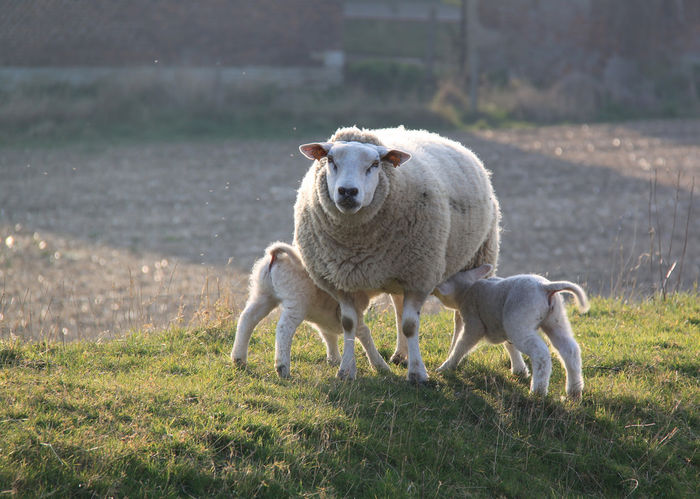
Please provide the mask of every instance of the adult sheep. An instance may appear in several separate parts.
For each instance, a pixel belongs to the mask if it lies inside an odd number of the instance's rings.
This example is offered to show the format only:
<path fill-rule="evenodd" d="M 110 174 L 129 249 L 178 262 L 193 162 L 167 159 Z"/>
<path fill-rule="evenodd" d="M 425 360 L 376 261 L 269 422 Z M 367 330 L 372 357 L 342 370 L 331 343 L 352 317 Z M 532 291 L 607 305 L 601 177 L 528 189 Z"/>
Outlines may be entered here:
<path fill-rule="evenodd" d="M 354 349 L 355 332 L 367 292 L 383 291 L 393 295 L 407 350 L 409 382 L 423 382 L 429 379 L 419 349 L 419 313 L 425 301 L 437 285 L 457 272 L 487 263 L 496 266 L 499 248 L 499 206 L 491 185 L 489 173 L 475 155 L 459 143 L 429 132 L 399 128 L 368 130 L 352 127 L 338 129 L 328 142 L 304 144 L 299 150 L 314 162 L 302 181 L 295 205 L 295 245 L 299 250 L 310 275 L 317 285 L 331 294 L 341 304 L 341 320 L 344 332 L 344 348 L 337 377 L 354 379 L 356 372 Z M 401 355 L 399 340 L 393 360 Z M 456 326 L 461 322 L 456 314 Z"/>

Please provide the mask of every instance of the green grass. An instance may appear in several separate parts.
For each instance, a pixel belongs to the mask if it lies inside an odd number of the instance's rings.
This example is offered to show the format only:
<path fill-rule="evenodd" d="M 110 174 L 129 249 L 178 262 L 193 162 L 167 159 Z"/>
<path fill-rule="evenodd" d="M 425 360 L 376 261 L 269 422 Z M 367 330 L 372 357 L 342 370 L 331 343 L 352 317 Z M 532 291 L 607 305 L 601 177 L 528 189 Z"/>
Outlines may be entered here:
<path fill-rule="evenodd" d="M 0 343 L 0 493 L 24 496 L 298 496 L 512 496 L 516 497 L 589 496 L 689 497 L 697 494 L 700 478 L 698 456 L 700 421 L 700 302 L 697 295 L 679 295 L 668 300 L 629 305 L 596 298 L 588 316 L 571 315 L 582 350 L 586 386 L 581 404 L 561 400 L 564 380 L 562 368 L 556 361 L 548 398 L 531 398 L 526 382 L 511 376 L 502 347 L 485 346 L 472 354 L 453 375 L 432 375 L 429 385 L 417 388 L 405 382 L 405 368 L 394 367 L 391 375 L 374 374 L 358 347 L 358 379 L 352 383 L 335 380 L 335 368 L 325 365 L 323 345 L 306 326 L 300 329 L 294 341 L 291 380 L 278 380 L 273 368 L 274 321 L 264 322 L 253 337 L 248 368 L 234 368 L 228 358 L 235 327 L 134 334 L 125 339 L 103 343 L 43 344 Z M 422 319 L 421 348 L 430 371 L 444 359 L 449 342 L 450 316 L 446 313 Z M 393 314 L 372 312 L 369 322 L 380 351 L 387 357 L 394 348 Z"/>

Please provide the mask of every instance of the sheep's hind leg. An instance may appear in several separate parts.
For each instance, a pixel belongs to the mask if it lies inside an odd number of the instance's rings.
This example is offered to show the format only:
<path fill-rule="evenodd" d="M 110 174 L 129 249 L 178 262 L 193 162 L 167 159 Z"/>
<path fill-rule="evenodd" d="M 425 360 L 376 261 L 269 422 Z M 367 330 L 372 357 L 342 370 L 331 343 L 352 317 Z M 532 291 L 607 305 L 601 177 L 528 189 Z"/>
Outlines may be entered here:
<path fill-rule="evenodd" d="M 568 397 L 574 400 L 580 399 L 584 385 L 580 348 L 573 336 L 573 333 L 565 310 L 562 303 L 559 301 L 554 310 L 541 326 L 549 338 L 553 346 L 556 350 L 566 372 L 566 392 Z"/>
<path fill-rule="evenodd" d="M 408 367 L 407 378 L 409 382 L 416 383 L 424 383 L 428 381 L 428 374 L 421 356 L 419 344 L 420 311 L 429 293 L 410 291 L 405 291 L 404 298 L 402 320 L 402 332 L 406 338 L 408 353 Z"/>
<path fill-rule="evenodd" d="M 511 365 L 511 372 L 516 375 L 524 377 L 528 377 L 530 373 L 528 368 L 523 358 L 521 353 L 510 341 L 506 341 L 503 345 L 505 349 L 509 356 Z"/>
<path fill-rule="evenodd" d="M 396 346 L 395 350 L 390 359 L 391 362 L 398 365 L 407 365 L 408 353 L 408 348 L 405 335 L 402 333 L 401 326 L 403 311 L 403 295 L 390 294 L 395 313 L 396 328 L 397 330 Z"/>
<path fill-rule="evenodd" d="M 529 356 L 532 364 L 532 375 L 530 392 L 542 395 L 547 395 L 552 366 L 551 361 L 551 355 L 545 342 L 538 334 L 536 330 L 521 330 L 519 331 L 507 330 L 508 336 L 511 340 L 517 349 Z"/>
<path fill-rule="evenodd" d="M 244 365 L 247 361 L 249 343 L 253 332 L 258 323 L 272 311 L 278 304 L 275 300 L 268 296 L 259 296 L 252 300 L 249 300 L 239 318 L 233 347 L 230 356 L 232 361 L 236 364 Z"/>

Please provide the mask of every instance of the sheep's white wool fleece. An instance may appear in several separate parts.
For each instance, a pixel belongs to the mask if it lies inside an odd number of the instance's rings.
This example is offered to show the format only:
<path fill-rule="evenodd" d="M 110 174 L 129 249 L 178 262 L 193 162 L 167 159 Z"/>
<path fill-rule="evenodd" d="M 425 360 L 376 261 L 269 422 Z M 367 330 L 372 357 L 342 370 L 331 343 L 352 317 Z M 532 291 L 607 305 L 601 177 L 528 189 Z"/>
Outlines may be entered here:
<path fill-rule="evenodd" d="M 430 292 L 438 284 L 456 272 L 486 263 L 496 265 L 498 256 L 500 210 L 487 171 L 473 153 L 460 144 L 430 132 L 400 128 L 367 130 L 352 127 L 337 130 L 329 141 L 366 142 L 404 151 L 412 154 L 412 160 L 396 168 L 387 162 L 382 162 L 378 185 L 371 204 L 354 214 L 343 214 L 336 207 L 329 194 L 326 181 L 325 160 L 315 161 L 305 176 L 299 189 L 295 206 L 295 245 L 299 248 L 310 275 L 320 287 L 351 292 L 370 289 L 398 292 L 408 289 Z"/>

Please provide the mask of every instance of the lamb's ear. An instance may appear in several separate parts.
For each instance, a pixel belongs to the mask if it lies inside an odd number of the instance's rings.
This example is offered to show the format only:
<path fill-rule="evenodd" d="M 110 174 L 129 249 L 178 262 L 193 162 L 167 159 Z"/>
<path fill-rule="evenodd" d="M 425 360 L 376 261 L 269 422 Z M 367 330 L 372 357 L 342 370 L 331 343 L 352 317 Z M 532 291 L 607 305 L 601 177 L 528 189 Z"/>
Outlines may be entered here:
<path fill-rule="evenodd" d="M 309 159 L 314 160 L 318 160 L 322 158 L 327 156 L 328 152 L 332 148 L 332 143 L 328 142 L 323 143 L 312 143 L 300 145 L 299 149 L 302 154 Z"/>
<path fill-rule="evenodd" d="M 393 149 L 389 149 L 382 146 L 377 147 L 381 160 L 388 161 L 394 165 L 395 168 L 411 159 L 411 154 L 399 150 Z"/>
<path fill-rule="evenodd" d="M 454 282 L 450 279 L 440 284 L 435 288 L 441 295 L 445 296 L 449 296 L 453 294 L 455 290 L 455 286 Z"/>
<path fill-rule="evenodd" d="M 489 264 L 484 264 L 479 267 L 475 268 L 468 271 L 469 277 L 476 280 L 483 278 L 493 271 L 493 265 Z"/>

